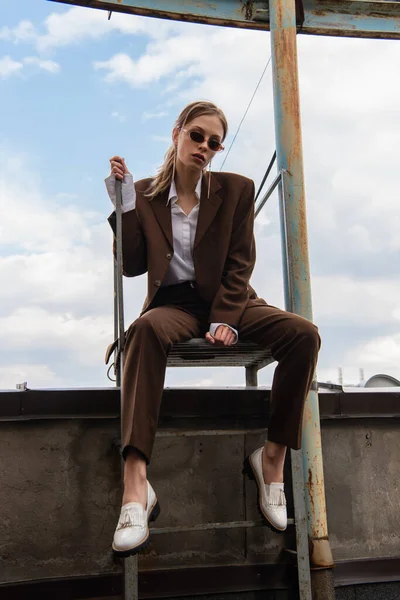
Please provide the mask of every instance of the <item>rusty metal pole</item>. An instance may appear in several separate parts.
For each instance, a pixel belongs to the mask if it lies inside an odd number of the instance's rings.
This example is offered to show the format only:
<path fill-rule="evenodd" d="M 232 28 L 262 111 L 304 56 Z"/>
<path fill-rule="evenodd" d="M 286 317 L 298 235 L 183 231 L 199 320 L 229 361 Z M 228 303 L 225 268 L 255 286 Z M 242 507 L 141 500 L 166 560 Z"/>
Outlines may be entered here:
<path fill-rule="evenodd" d="M 282 172 L 281 196 L 282 200 L 283 234 L 283 256 L 285 283 L 286 309 L 312 321 L 312 306 L 307 232 L 301 126 L 297 53 L 295 0 L 270 0 L 270 24 L 272 53 L 275 127 L 278 171 Z M 308 396 L 305 411 L 302 443 L 304 471 L 304 487 L 306 502 L 313 588 L 313 599 L 318 600 L 334 598 L 333 580 L 332 575 L 333 559 L 328 537 L 321 442 L 318 396 L 316 391 L 311 391 Z M 318 591 L 322 580 L 323 592 Z"/>

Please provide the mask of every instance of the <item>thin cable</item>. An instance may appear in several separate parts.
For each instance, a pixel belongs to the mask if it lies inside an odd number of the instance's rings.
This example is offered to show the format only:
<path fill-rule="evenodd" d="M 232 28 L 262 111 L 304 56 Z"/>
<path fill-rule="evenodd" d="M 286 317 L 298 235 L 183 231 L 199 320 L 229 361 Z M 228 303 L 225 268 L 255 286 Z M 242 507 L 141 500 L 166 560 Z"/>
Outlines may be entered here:
<path fill-rule="evenodd" d="M 268 176 L 275 162 L 276 158 L 276 152 L 275 150 L 271 160 L 269 164 L 266 172 L 260 185 L 255 198 L 255 202 L 256 202 Z"/>
<path fill-rule="evenodd" d="M 263 78 L 268 67 L 271 61 L 272 55 L 271 55 L 268 60 L 263 72 L 258 82 L 250 101 L 242 118 L 234 137 L 226 155 L 222 164 L 219 170 L 221 171 L 229 155 L 238 134 L 240 130 L 242 124 L 249 110 L 255 96 Z"/>

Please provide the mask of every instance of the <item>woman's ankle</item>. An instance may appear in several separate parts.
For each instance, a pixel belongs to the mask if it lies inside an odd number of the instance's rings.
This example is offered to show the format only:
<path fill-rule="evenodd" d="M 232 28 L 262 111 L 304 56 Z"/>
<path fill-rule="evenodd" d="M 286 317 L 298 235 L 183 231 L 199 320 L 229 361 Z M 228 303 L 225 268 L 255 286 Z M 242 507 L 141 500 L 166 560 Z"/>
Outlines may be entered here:
<path fill-rule="evenodd" d="M 146 478 L 147 468 L 147 464 L 145 459 L 142 454 L 133 447 L 129 447 L 125 460 L 124 475 L 129 474 L 127 475 L 139 478 Z"/>
<path fill-rule="evenodd" d="M 273 482 L 279 483 L 283 482 L 283 474 L 286 451 L 286 447 L 271 442 L 267 442 L 263 449 L 262 464 L 263 469 L 264 483 L 269 484 Z"/>
<path fill-rule="evenodd" d="M 263 458 L 271 464 L 275 464 L 284 463 L 286 454 L 287 447 L 283 445 L 268 441 L 265 445 L 263 449 Z"/>
<path fill-rule="evenodd" d="M 122 505 L 132 502 L 140 502 L 145 509 L 147 501 L 147 482 L 146 478 L 141 477 L 136 479 L 132 479 L 124 478 L 124 489 L 122 501 Z"/>

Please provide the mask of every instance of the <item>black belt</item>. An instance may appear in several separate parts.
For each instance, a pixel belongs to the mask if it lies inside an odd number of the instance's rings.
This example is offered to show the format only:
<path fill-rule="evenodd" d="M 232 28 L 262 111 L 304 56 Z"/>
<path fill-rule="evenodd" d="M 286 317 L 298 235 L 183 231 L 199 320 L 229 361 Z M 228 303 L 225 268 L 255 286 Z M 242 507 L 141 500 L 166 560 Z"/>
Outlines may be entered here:
<path fill-rule="evenodd" d="M 179 286 L 185 287 L 189 286 L 189 287 L 193 288 L 197 287 L 196 282 L 195 280 L 187 280 L 189 281 L 184 281 L 176 284 L 172 284 L 163 286 L 162 285 L 160 289 L 176 288 Z"/>

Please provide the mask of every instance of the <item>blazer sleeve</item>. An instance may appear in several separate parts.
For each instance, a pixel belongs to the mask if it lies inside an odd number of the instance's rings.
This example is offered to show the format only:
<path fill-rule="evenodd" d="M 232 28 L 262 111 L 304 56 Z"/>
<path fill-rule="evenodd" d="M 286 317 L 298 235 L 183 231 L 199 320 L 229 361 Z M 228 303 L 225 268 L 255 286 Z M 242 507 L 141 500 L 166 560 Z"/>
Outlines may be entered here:
<path fill-rule="evenodd" d="M 146 240 L 138 216 L 137 209 L 122 213 L 122 243 L 123 265 L 123 274 L 128 277 L 132 277 L 140 275 L 147 272 L 147 251 Z M 115 211 L 107 218 L 114 233 L 113 248 L 114 257 L 116 258 L 116 214 Z"/>
<path fill-rule="evenodd" d="M 228 253 L 224 268 L 224 277 L 212 303 L 209 320 L 211 322 L 230 323 L 236 330 L 249 298 L 249 281 L 254 267 L 256 255 L 254 235 L 254 203 L 255 189 L 253 180 L 248 180 L 244 188 L 235 211 Z"/>

